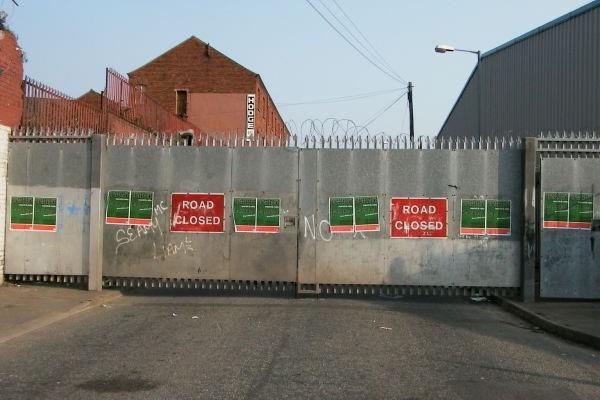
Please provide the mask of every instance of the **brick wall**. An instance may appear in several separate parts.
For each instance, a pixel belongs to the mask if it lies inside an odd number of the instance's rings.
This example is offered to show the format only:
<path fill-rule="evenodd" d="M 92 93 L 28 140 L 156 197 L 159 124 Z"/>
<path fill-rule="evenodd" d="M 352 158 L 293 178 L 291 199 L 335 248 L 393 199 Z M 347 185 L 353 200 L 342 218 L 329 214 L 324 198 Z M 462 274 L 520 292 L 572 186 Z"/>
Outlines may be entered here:
<path fill-rule="evenodd" d="M 131 83 L 135 85 L 145 85 L 146 92 L 161 103 L 169 110 L 175 111 L 176 89 L 187 89 L 191 92 L 238 93 L 252 93 L 254 88 L 255 74 L 227 58 L 219 52 L 209 47 L 198 39 L 192 37 L 183 42 L 145 65 L 128 74 Z"/>
<path fill-rule="evenodd" d="M 77 100 L 78 100 L 88 105 L 97 110 L 101 110 L 102 106 L 102 101 L 101 94 L 93 90 L 89 90 L 89 91 L 77 98 Z"/>
<path fill-rule="evenodd" d="M 16 39 L 12 33 L 0 30 L 0 124 L 11 127 L 19 126 L 23 109 L 23 102 L 21 85 L 23 77 L 23 69 L 22 54 L 18 46 Z"/>
<path fill-rule="evenodd" d="M 191 93 L 189 97 L 188 118 L 191 121 L 202 121 L 202 132 L 210 134 L 221 133 L 232 133 L 241 134 L 245 132 L 246 122 L 246 94 L 240 93 Z"/>
<path fill-rule="evenodd" d="M 255 88 L 256 98 L 256 117 L 255 121 L 256 127 L 256 132 L 260 135 L 266 134 L 271 135 L 276 135 L 284 137 L 289 134 L 284 122 L 260 77 L 258 77 Z"/>
<path fill-rule="evenodd" d="M 257 108 L 256 122 L 258 132 L 280 133 L 284 131 L 284 124 L 258 74 L 247 69 L 195 37 L 191 37 L 143 66 L 128 74 L 130 82 L 135 85 L 143 85 L 143 89 L 170 111 L 176 112 L 176 89 L 188 89 L 188 120 L 206 132 L 214 132 L 215 127 L 227 128 L 241 126 L 245 128 L 245 110 L 241 122 L 236 121 L 240 118 L 238 110 L 246 108 L 245 94 L 257 93 L 257 102 L 261 97 L 267 106 Z M 206 96 L 193 96 L 194 93 L 238 94 L 240 103 L 232 104 L 232 113 L 227 109 L 213 109 L 200 111 L 205 104 Z M 193 104 L 195 98 L 203 104 Z M 221 105 L 226 107 L 229 100 Z"/>

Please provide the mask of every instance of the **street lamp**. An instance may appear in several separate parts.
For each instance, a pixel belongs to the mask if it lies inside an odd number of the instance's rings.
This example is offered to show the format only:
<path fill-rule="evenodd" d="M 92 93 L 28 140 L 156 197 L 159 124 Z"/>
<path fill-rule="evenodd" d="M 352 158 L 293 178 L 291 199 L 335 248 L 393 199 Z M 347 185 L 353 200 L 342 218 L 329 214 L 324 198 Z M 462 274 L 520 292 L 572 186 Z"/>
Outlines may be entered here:
<path fill-rule="evenodd" d="M 459 49 L 452 47 L 454 46 L 440 44 L 435 47 L 435 52 L 439 53 L 454 52 L 465 52 L 475 54 L 478 56 L 478 63 L 480 60 L 481 54 L 480 50 L 475 50 L 477 51 L 471 50 Z"/>
<path fill-rule="evenodd" d="M 478 82 L 477 94 L 478 100 L 478 136 L 481 140 L 481 72 L 479 68 L 481 60 L 481 50 L 472 50 L 458 49 L 454 47 L 449 45 L 440 44 L 435 47 L 435 52 L 439 53 L 454 52 L 464 52 L 478 55 L 477 56 Z"/>

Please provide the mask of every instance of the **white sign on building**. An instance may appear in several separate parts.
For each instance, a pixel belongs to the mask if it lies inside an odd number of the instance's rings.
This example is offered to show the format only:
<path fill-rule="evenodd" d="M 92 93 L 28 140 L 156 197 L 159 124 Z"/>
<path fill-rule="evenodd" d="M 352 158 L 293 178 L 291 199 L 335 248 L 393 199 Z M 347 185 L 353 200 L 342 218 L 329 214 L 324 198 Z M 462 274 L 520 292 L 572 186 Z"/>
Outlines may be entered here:
<path fill-rule="evenodd" d="M 247 106 L 246 129 L 246 134 L 245 136 L 246 140 L 250 140 L 254 138 L 255 130 L 255 113 L 256 109 L 255 102 L 255 94 L 247 94 Z"/>

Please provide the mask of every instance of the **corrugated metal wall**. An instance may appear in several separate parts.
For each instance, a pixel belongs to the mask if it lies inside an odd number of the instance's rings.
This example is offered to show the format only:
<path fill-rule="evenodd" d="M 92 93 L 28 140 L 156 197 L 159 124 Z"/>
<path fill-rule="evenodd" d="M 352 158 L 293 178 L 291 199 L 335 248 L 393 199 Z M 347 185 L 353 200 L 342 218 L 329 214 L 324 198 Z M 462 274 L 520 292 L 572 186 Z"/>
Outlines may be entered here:
<path fill-rule="evenodd" d="M 477 136 L 478 113 L 481 112 L 481 136 L 536 136 L 542 131 L 585 131 L 600 130 L 600 8 L 598 4 L 581 14 L 515 43 L 483 55 L 479 67 L 475 70 L 439 133 L 442 137 Z M 478 107 L 478 86 L 481 82 L 481 111 Z"/>

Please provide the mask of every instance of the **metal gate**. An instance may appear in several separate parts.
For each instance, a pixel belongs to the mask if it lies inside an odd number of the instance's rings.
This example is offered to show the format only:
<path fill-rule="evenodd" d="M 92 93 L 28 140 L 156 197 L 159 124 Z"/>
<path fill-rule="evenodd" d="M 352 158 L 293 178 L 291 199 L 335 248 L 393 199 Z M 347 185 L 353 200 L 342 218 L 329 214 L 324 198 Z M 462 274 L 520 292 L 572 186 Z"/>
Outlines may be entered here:
<path fill-rule="evenodd" d="M 296 219 L 298 210 L 297 152 L 291 148 L 231 147 L 195 147 L 131 146 L 116 144 L 106 148 L 104 192 L 129 188 L 154 193 L 154 210 L 152 226 L 143 228 L 104 224 L 104 250 L 103 275 L 112 282 L 121 278 L 157 278 L 161 279 L 224 282 L 256 281 L 263 282 L 297 282 L 297 230 Z M 170 229 L 173 193 L 186 194 L 212 194 L 224 196 L 224 217 L 222 233 L 175 232 Z M 281 221 L 278 233 L 236 232 L 233 211 L 234 199 L 279 199 L 281 214 Z"/>
<path fill-rule="evenodd" d="M 315 291 L 322 293 L 387 293 L 391 295 L 414 293 L 509 293 L 520 285 L 520 276 L 522 201 L 522 154 L 516 143 L 466 141 L 459 143 L 433 142 L 414 147 L 372 142 L 368 148 L 364 143 L 354 145 L 331 145 L 326 142 L 300 150 L 300 195 L 299 276 L 300 290 Z M 391 221 L 391 199 L 397 197 L 436 198 L 447 200 L 447 234 L 442 238 L 393 238 L 390 232 Z M 512 204 L 512 232 L 507 236 L 460 235 L 461 199 L 505 199 Z M 378 204 L 379 226 L 373 231 L 333 232 L 329 206 L 332 198 L 346 198 L 370 196 Z"/>
<path fill-rule="evenodd" d="M 539 278 L 539 297 L 546 298 L 600 299 L 600 157 L 600 139 L 592 135 L 561 135 L 538 139 L 538 168 L 540 175 L 538 186 Z"/>
<path fill-rule="evenodd" d="M 256 287 L 318 293 L 513 293 L 521 287 L 541 297 L 600 298 L 599 230 L 600 210 L 600 139 L 594 135 L 575 135 L 534 139 L 532 150 L 523 151 L 520 142 L 507 139 L 438 141 L 422 140 L 417 143 L 381 136 L 374 137 L 310 138 L 301 143 L 295 139 L 270 146 L 265 141 L 212 140 L 193 147 L 164 136 L 149 135 L 133 138 L 120 136 L 58 135 L 55 131 L 37 135 L 18 132 L 11 137 L 8 180 L 9 212 L 6 241 L 6 273 L 10 279 L 42 279 L 70 281 L 94 276 L 96 286 L 107 285 L 227 288 Z M 444 200 L 446 231 L 442 238 L 393 238 L 392 199 L 413 198 Z M 181 232 L 171 226 L 175 195 L 221 195 L 223 226 L 217 233 Z M 510 205 L 508 231 L 503 235 L 463 233 L 463 201 L 502 201 Z M 151 223 L 144 226 L 109 223 L 107 201 L 113 191 L 152 193 Z M 333 232 L 330 203 L 334 198 L 371 199 L 377 216 L 373 229 Z M 249 229 L 234 222 L 236 205 L 253 203 L 257 225 Z M 258 226 L 259 204 L 276 204 L 277 222 L 271 231 Z M 30 209 L 37 204 L 55 211 L 19 228 L 19 220 L 27 221 Z M 531 172 L 537 172 L 538 178 L 530 181 Z M 529 273 L 538 279 L 524 279 Z"/>

